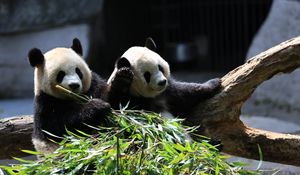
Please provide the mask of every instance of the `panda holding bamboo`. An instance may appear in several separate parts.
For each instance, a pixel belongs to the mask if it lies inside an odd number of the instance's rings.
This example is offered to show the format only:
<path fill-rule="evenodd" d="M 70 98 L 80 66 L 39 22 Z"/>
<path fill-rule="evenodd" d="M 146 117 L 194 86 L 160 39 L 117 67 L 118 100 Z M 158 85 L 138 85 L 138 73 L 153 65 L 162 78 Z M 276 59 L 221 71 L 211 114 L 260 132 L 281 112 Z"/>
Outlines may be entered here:
<path fill-rule="evenodd" d="M 31 49 L 28 54 L 30 65 L 35 68 L 34 77 L 34 92 L 35 96 L 34 101 L 34 126 L 32 138 L 33 143 L 37 151 L 45 154 L 53 152 L 59 146 L 50 140 L 59 141 L 61 137 L 66 134 L 66 129 L 73 132 L 79 130 L 89 134 L 93 130 L 85 124 L 96 126 L 107 122 L 106 118 L 111 110 L 110 104 L 106 102 L 108 90 L 108 86 L 105 80 L 104 80 L 95 73 L 93 73 L 85 62 L 82 57 L 82 47 L 80 41 L 75 38 L 71 47 L 72 48 L 55 48 L 43 54 L 39 49 L 35 48 Z M 56 88 L 57 84 L 76 93 L 80 93 L 94 98 L 86 103 L 79 103 L 70 98 L 67 94 L 63 93 Z"/>

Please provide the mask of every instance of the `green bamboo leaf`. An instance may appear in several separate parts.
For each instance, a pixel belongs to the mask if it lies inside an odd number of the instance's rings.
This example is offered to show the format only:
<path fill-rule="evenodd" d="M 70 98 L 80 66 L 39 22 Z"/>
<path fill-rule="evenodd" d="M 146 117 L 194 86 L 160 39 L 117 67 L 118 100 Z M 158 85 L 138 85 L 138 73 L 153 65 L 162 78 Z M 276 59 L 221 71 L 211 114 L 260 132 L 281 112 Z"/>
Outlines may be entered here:
<path fill-rule="evenodd" d="M 7 174 L 15 174 L 19 171 L 18 175 L 37 174 L 41 175 L 56 174 L 138 174 L 218 174 L 235 175 L 240 174 L 255 175 L 260 173 L 249 171 L 244 171 L 244 164 L 226 162 L 227 156 L 220 153 L 211 145 L 207 141 L 203 141 L 203 137 L 195 135 L 196 141 L 186 137 L 186 133 L 193 130 L 193 128 L 185 127 L 181 124 L 182 120 L 176 119 L 165 118 L 159 114 L 149 113 L 142 111 L 120 109 L 120 111 L 112 111 L 110 118 L 112 125 L 108 126 L 92 127 L 98 135 L 90 135 L 80 131 L 70 132 L 62 138 L 62 142 L 58 143 L 59 147 L 54 154 L 50 154 L 43 156 L 40 160 L 32 162 L 17 158 L 25 163 L 17 166 L 9 167 L 7 170 L 2 168 Z"/>
<path fill-rule="evenodd" d="M 59 152 L 64 153 L 72 153 L 70 152 L 75 153 L 81 153 L 86 151 L 79 149 L 64 149 Z"/>
<path fill-rule="evenodd" d="M 186 142 L 185 146 L 187 151 L 192 152 L 193 152 L 193 148 L 192 150 L 191 146 L 189 142 Z"/>
<path fill-rule="evenodd" d="M 263 162 L 263 156 L 261 148 L 259 145 L 260 144 L 257 144 L 259 155 L 259 159 L 260 157 L 259 161 L 260 160 L 258 165 L 256 169 L 256 171 L 259 170 Z"/>
<path fill-rule="evenodd" d="M 73 136 L 77 138 L 82 138 L 80 139 L 84 138 L 84 137 L 77 134 L 73 132 L 72 132 L 65 127 L 65 129 L 66 131 L 69 136 Z"/>
<path fill-rule="evenodd" d="M 215 175 L 219 175 L 220 171 L 219 166 L 219 164 L 216 164 L 215 171 Z"/>
<path fill-rule="evenodd" d="M 12 156 L 13 159 L 18 161 L 22 163 L 34 163 L 34 161 L 30 160 L 26 160 L 21 158 L 13 157 Z"/>
<path fill-rule="evenodd" d="M 248 166 L 249 166 L 249 164 L 244 162 L 232 162 L 233 166 L 241 167 Z"/>
<path fill-rule="evenodd" d="M 36 151 L 28 150 L 21 150 L 22 152 L 27 153 L 33 155 L 40 155 L 41 153 Z"/>
<path fill-rule="evenodd" d="M 57 136 L 45 130 L 43 130 L 41 131 L 49 135 L 50 136 L 55 137 L 53 138 L 64 139 L 64 137 Z"/>
<path fill-rule="evenodd" d="M 177 142 L 181 143 L 181 139 L 174 131 L 172 132 L 177 141 Z"/>
<path fill-rule="evenodd" d="M 8 173 L 8 174 L 13 175 L 18 175 L 18 174 L 14 168 L 13 167 L 3 166 L 0 165 L 0 171 L 2 173 L 4 174 L 2 175 L 5 175 L 3 171 L 1 169 L 2 169 Z"/>
<path fill-rule="evenodd" d="M 163 143 L 163 145 L 166 151 L 172 154 L 177 154 L 177 151 L 169 144 L 171 143 Z"/>
<path fill-rule="evenodd" d="M 183 152 L 187 150 L 186 147 L 185 148 L 182 144 L 176 143 L 174 146 L 174 148 L 178 150 L 179 151 Z"/>
<path fill-rule="evenodd" d="M 77 132 L 86 137 L 91 137 L 91 135 L 84 132 L 76 129 L 76 133 Z"/>

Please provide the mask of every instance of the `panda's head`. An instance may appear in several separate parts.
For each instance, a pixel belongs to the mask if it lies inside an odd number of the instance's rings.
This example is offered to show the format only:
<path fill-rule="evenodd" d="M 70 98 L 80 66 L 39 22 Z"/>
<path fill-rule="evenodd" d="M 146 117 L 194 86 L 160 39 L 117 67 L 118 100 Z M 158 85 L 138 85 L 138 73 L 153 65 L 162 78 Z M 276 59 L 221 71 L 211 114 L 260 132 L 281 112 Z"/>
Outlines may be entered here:
<path fill-rule="evenodd" d="M 156 46 L 154 42 L 150 37 L 146 41 L 145 47 L 137 47 L 137 46 L 129 48 L 121 57 L 116 63 L 114 71 L 108 81 L 110 83 L 118 69 L 125 67 L 130 67 L 134 74 L 133 80 L 131 85 L 130 90 L 131 95 L 152 98 L 157 96 L 161 94 L 165 90 L 168 85 L 168 81 L 170 76 L 170 71 L 169 64 L 159 55 L 155 52 Z"/>
<path fill-rule="evenodd" d="M 41 91 L 49 95 L 62 99 L 66 99 L 68 97 L 56 89 L 55 85 L 60 85 L 74 92 L 79 93 L 84 93 L 88 91 L 90 87 L 91 83 L 91 72 L 89 68 L 81 56 L 82 56 L 82 49 L 80 41 L 76 37 L 73 41 L 73 45 L 69 48 L 55 48 L 51 50 L 44 54 L 40 50 L 36 48 L 31 49 L 28 54 L 29 61 L 31 66 L 35 68 L 34 82 L 35 86 L 35 95 L 39 95 Z"/>

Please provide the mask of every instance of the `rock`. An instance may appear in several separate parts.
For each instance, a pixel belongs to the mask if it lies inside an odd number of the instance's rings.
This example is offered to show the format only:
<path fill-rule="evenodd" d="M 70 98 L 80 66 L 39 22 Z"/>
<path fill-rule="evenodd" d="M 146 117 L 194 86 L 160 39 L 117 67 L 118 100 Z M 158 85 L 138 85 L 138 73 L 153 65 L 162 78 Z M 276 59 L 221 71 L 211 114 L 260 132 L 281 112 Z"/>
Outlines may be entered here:
<path fill-rule="evenodd" d="M 300 87 L 300 70 L 297 70 L 288 75 L 278 75 L 260 85 L 256 90 L 250 99 L 243 107 L 242 112 L 248 114 L 253 114 L 265 116 L 283 117 L 287 120 L 293 121 L 300 124 L 299 116 L 300 114 L 300 93 L 299 95 Z M 297 36 L 300 35 L 300 17 L 299 13 L 300 9 L 300 1 L 296 0 L 274 0 L 269 14 L 264 23 L 253 40 L 247 55 L 247 59 L 284 41 Z"/>
<path fill-rule="evenodd" d="M 27 57 L 28 52 L 31 48 L 36 47 L 40 48 L 43 53 L 53 48 L 58 47 L 70 47 L 72 43 L 73 38 L 78 37 L 82 43 L 84 55 L 87 55 L 87 51 L 89 46 L 88 36 L 90 27 L 85 24 L 78 24 L 80 25 L 65 26 L 60 28 L 56 28 L 32 33 L 28 33 L 15 35 L 10 35 L 0 36 L 0 41 L 1 45 L 0 50 L 0 76 L 1 74 L 0 83 L 0 98 L 17 97 L 26 97 L 33 96 L 33 72 L 34 70 L 29 64 Z"/>
<path fill-rule="evenodd" d="M 266 50 L 284 41 L 294 37 L 299 36 L 300 32 L 300 17 L 299 13 L 300 9 L 300 0 L 274 0 L 268 16 L 263 24 L 254 38 L 250 47 L 247 54 L 247 58 L 257 55 L 257 54 Z"/>
<path fill-rule="evenodd" d="M 0 34 L 15 33 L 15 32 L 30 31 L 39 29 L 43 29 L 56 26 L 69 24 L 80 23 L 86 23 L 89 19 L 97 14 L 102 8 L 103 4 L 103 0 L 88 0 L 90 1 L 74 0 L 63 1 L 59 0 L 44 1 L 34 0 L 25 0 L 27 1 L 19 0 L 12 1 L 10 0 L 4 0 L 0 2 Z"/>

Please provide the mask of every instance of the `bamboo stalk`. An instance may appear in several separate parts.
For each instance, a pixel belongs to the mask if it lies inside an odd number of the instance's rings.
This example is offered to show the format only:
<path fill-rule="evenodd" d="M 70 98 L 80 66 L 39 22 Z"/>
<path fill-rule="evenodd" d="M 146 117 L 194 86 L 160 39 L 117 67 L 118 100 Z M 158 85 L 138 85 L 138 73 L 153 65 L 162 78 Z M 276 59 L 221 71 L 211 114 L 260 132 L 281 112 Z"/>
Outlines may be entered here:
<path fill-rule="evenodd" d="M 72 98 L 77 101 L 81 103 L 86 103 L 90 101 L 90 98 L 86 96 L 78 94 L 77 94 L 66 88 L 60 85 L 56 85 L 55 87 L 59 90 Z"/>

